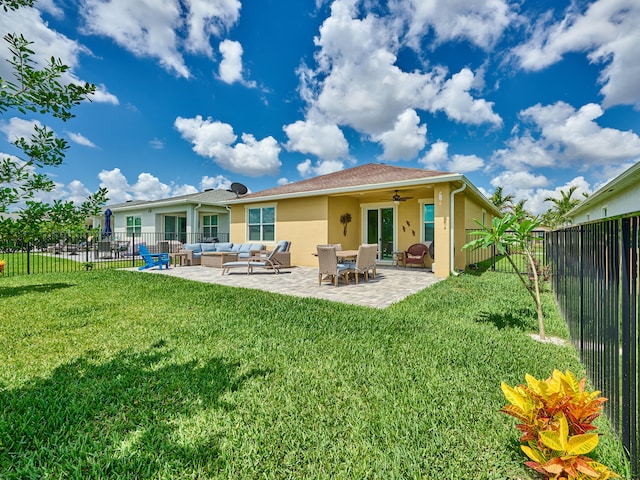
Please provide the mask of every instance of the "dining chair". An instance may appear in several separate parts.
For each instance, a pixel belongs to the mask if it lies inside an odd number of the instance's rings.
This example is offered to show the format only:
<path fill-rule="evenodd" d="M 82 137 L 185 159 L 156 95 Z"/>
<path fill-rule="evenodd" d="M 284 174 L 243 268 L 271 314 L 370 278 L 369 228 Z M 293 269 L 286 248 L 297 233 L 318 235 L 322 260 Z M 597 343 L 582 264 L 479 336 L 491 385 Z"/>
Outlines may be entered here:
<path fill-rule="evenodd" d="M 319 277 L 319 285 L 321 285 L 323 278 L 328 277 L 333 281 L 334 287 L 338 287 L 338 281 L 341 276 L 344 279 L 346 284 L 348 284 L 349 266 L 345 264 L 338 263 L 335 246 L 323 246 L 317 245 L 317 252 L 319 267 L 318 273 Z"/>
<path fill-rule="evenodd" d="M 358 253 L 355 261 L 350 264 L 349 272 L 354 273 L 357 285 L 359 282 L 359 274 L 364 274 L 365 281 L 369 282 L 369 272 L 371 272 L 373 278 L 375 278 L 376 272 L 377 249 L 379 245 L 375 244 L 361 244 L 358 249 Z"/>

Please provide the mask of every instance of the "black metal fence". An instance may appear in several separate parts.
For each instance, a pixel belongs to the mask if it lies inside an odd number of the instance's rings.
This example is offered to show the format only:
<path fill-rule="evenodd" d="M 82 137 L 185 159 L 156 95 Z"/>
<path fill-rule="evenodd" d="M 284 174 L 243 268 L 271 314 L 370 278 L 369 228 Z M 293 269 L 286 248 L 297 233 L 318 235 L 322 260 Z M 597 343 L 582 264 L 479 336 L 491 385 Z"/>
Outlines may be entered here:
<path fill-rule="evenodd" d="M 201 234 L 181 234 L 182 241 L 175 239 L 176 235 L 172 233 L 155 233 L 127 234 L 113 233 L 106 237 L 87 234 L 82 235 L 59 232 L 40 238 L 28 240 L 16 237 L 0 237 L 0 275 L 10 276 L 40 273 L 75 271 L 109 268 L 124 268 L 142 265 L 143 261 L 139 255 L 139 245 L 144 244 L 151 253 L 177 253 L 185 243 L 204 243 L 228 241 L 228 234 L 222 234 L 215 237 L 206 237 Z"/>
<path fill-rule="evenodd" d="M 498 254 L 495 248 L 487 249 L 482 248 L 475 250 L 466 249 L 466 265 L 483 270 L 489 270 L 507 273 L 514 273 L 514 268 L 508 261 L 505 256 Z M 529 247 L 533 254 L 539 265 L 544 265 L 546 261 L 544 234 L 544 230 L 536 230 L 532 232 L 534 239 L 529 242 Z M 529 269 L 529 264 L 528 259 L 523 252 L 511 251 L 510 255 L 516 265 L 521 273 L 527 273 Z M 478 230 L 467 230 L 466 235 L 466 243 L 475 240 L 479 236 L 473 233 Z"/>
<path fill-rule="evenodd" d="M 548 260 L 552 267 L 552 284 L 560 311 L 568 325 L 572 341 L 579 351 L 591 382 L 609 400 L 605 404 L 605 409 L 614 429 L 620 437 L 631 461 L 633 478 L 637 479 L 640 474 L 640 456 L 638 432 L 639 423 L 637 398 L 639 393 L 638 350 L 639 346 L 638 331 L 639 315 L 638 306 L 640 298 L 639 282 L 640 216 L 629 218 L 615 219 L 577 226 L 551 232 L 546 235 Z"/>

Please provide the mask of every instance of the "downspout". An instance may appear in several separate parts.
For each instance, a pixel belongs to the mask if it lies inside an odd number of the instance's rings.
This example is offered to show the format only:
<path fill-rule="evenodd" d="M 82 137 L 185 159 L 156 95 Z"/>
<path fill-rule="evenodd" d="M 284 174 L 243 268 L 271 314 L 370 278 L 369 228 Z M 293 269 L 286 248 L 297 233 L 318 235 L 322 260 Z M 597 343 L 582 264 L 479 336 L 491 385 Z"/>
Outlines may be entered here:
<path fill-rule="evenodd" d="M 197 203 L 199 204 L 195 206 L 193 210 L 193 214 L 191 220 L 191 235 L 192 241 L 196 238 L 196 234 L 198 234 L 198 238 L 200 238 L 199 234 L 201 233 L 196 231 L 198 224 L 199 219 L 199 215 L 198 210 L 202 207 L 202 203 Z"/>
<path fill-rule="evenodd" d="M 452 275 L 457 276 L 459 275 L 455 270 L 455 259 L 454 232 L 455 218 L 454 197 L 456 194 L 461 192 L 465 190 L 467 186 L 465 181 L 462 186 L 455 190 L 450 193 L 450 271 Z"/>

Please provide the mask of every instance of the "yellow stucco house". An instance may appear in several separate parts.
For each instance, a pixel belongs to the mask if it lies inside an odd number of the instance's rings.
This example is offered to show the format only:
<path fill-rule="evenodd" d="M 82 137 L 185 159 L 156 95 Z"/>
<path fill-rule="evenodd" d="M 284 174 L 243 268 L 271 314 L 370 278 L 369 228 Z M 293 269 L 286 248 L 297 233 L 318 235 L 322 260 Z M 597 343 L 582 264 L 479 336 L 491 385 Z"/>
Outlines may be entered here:
<path fill-rule="evenodd" d="M 370 163 L 364 165 L 269 189 L 222 202 L 230 208 L 230 240 L 236 243 L 254 241 L 274 245 L 280 240 L 291 240 L 291 261 L 293 265 L 317 267 L 316 244 L 341 243 L 344 249 L 357 249 L 361 243 L 377 243 L 379 247 L 379 263 L 393 263 L 395 252 L 402 251 L 412 244 L 433 242 L 435 260 L 427 259 L 437 277 L 448 277 L 451 272 L 465 268 L 466 254 L 460 249 L 466 242 L 466 230 L 477 228 L 474 218 L 489 226 L 493 217 L 500 214 L 495 206 L 462 174 Z"/>

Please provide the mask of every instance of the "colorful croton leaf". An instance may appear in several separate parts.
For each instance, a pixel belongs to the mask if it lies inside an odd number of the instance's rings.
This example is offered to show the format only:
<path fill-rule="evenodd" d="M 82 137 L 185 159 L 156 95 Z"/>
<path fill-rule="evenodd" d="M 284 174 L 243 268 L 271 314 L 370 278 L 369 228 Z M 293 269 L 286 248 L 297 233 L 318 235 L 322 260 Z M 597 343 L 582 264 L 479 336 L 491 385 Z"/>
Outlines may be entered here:
<path fill-rule="evenodd" d="M 512 387 L 502 381 L 501 388 L 509 404 L 503 407 L 500 411 L 518 419 L 520 423 L 516 426 L 522 433 L 520 440 L 522 450 L 529 459 L 525 464 L 544 476 L 544 480 L 595 479 L 602 480 L 619 477 L 605 466 L 585 455 L 598 446 L 598 435 L 590 432 L 597 428 L 591 423 L 601 414 L 606 399 L 600 396 L 600 391 L 589 392 L 585 391 L 586 379 L 578 381 L 570 371 L 563 373 L 555 369 L 552 376 L 545 380 L 539 380 L 530 375 L 526 375 L 526 385 L 519 385 Z"/>

